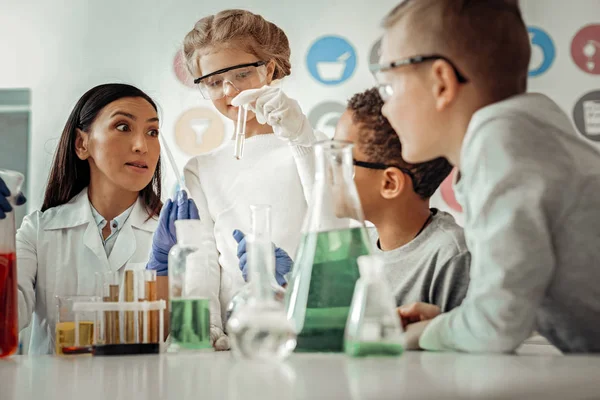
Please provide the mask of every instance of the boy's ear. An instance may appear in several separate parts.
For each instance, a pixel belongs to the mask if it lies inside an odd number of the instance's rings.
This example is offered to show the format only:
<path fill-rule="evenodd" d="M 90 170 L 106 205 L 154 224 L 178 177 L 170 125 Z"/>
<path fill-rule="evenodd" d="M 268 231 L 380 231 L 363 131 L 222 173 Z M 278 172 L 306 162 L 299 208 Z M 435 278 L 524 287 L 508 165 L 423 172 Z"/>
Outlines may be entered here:
<path fill-rule="evenodd" d="M 89 152 L 88 147 L 89 134 L 79 129 L 77 129 L 75 144 L 75 150 L 78 158 L 82 160 L 86 160 L 90 156 Z"/>
<path fill-rule="evenodd" d="M 454 70 L 448 62 L 444 60 L 436 60 L 433 64 L 431 69 L 433 82 L 432 93 L 437 111 L 443 111 L 453 102 L 456 97 L 459 83 Z"/>
<path fill-rule="evenodd" d="M 406 175 L 396 168 L 390 167 L 383 171 L 382 177 L 380 193 L 383 198 L 388 200 L 396 198 L 400 196 L 407 187 Z"/>

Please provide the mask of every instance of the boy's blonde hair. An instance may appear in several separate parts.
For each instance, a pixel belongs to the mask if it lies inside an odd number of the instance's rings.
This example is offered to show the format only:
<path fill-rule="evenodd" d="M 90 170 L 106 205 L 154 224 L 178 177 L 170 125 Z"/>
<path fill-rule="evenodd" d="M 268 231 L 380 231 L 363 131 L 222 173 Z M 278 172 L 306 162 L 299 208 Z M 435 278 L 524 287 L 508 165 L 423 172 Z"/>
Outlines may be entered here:
<path fill-rule="evenodd" d="M 189 70 L 193 76 L 198 77 L 202 75 L 199 63 L 201 51 L 210 48 L 223 48 L 237 46 L 254 55 L 263 61 L 273 61 L 275 65 L 273 79 L 280 79 L 290 74 L 291 70 L 290 56 L 291 52 L 288 39 L 284 32 L 279 27 L 260 16 L 245 10 L 233 9 L 222 11 L 214 15 L 207 16 L 198 21 L 190 32 L 186 36 L 183 43 L 183 53 Z"/>
<path fill-rule="evenodd" d="M 529 36 L 519 8 L 518 0 L 405 0 L 395 7 L 386 17 L 383 22 L 384 28 L 388 29 L 400 22 L 406 23 L 407 32 L 414 33 L 414 39 L 422 49 L 419 55 L 434 54 L 441 54 L 450 58 L 465 75 L 470 80 L 476 85 L 485 89 L 488 95 L 496 101 L 526 91 L 528 71 L 531 53 Z"/>

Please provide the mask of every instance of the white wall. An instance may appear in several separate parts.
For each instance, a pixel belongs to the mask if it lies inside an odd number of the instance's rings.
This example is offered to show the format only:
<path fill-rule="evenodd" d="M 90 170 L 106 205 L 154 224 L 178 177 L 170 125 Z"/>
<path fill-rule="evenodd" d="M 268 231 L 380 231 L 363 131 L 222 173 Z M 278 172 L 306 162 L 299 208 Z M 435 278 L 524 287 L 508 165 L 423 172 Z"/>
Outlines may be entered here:
<path fill-rule="evenodd" d="M 186 156 L 176 148 L 172 140 L 172 128 L 178 114 L 187 108 L 202 104 L 199 93 L 180 84 L 171 70 L 173 57 L 184 36 L 199 18 L 226 8 L 241 7 L 250 9 L 274 21 L 288 33 L 292 47 L 293 75 L 283 87 L 308 110 L 315 100 L 332 97 L 328 88 L 315 83 L 307 75 L 304 60 L 307 45 L 318 36 L 329 33 L 341 34 L 352 40 L 357 49 L 367 49 L 378 35 L 378 20 L 397 0 L 378 0 L 378 8 L 364 1 L 270 1 L 266 0 L 205 2 L 181 0 L 172 3 L 158 0 L 96 1 L 64 0 L 58 1 L 4 0 L 0 6 L 0 87 L 30 87 L 32 91 L 31 174 L 28 179 L 30 197 L 29 208 L 40 207 L 44 188 L 54 149 L 70 110 L 81 95 L 94 85 L 111 81 L 130 83 L 140 87 L 157 100 L 162 109 L 162 132 L 172 145 L 182 168 Z M 357 74 L 333 96 L 342 100 L 371 84 L 367 68 L 366 55 L 362 55 Z M 352 14 L 347 11 L 351 2 Z"/>
<path fill-rule="evenodd" d="M 181 168 L 188 157 L 174 145 L 172 130 L 178 115 L 188 108 L 204 104 L 199 94 L 179 83 L 172 70 L 173 57 L 184 36 L 199 18 L 225 8 L 242 7 L 261 14 L 281 26 L 289 36 L 292 49 L 293 75 L 284 83 L 286 92 L 297 99 L 307 113 L 318 103 L 327 100 L 345 102 L 351 95 L 372 85 L 367 66 L 371 47 L 380 34 L 379 23 L 382 16 L 396 4 L 397 0 L 337 0 L 271 1 L 267 0 L 203 2 L 188 0 L 169 2 L 154 0 L 105 0 L 101 1 L 61 0 L 3 0 L 0 5 L 0 88 L 27 87 L 32 89 L 32 120 L 29 187 L 31 209 L 39 208 L 54 149 L 69 112 L 82 93 L 94 85 L 111 81 L 131 83 L 140 87 L 156 99 L 162 108 L 162 131 L 175 153 Z M 586 74 L 576 67 L 569 54 L 572 36 L 583 26 L 592 23 L 600 24 L 600 0 L 522 0 L 526 23 L 545 29 L 553 38 L 557 50 L 556 61 L 546 73 L 530 80 L 530 89 L 550 95 L 571 115 L 574 104 L 581 95 L 594 89 L 600 91 L 600 75 Z M 358 52 L 357 70 L 348 81 L 338 86 L 324 86 L 313 79 L 306 68 L 305 57 L 309 47 L 316 38 L 328 34 L 345 36 Z M 439 206 L 439 195 L 435 202 Z"/>

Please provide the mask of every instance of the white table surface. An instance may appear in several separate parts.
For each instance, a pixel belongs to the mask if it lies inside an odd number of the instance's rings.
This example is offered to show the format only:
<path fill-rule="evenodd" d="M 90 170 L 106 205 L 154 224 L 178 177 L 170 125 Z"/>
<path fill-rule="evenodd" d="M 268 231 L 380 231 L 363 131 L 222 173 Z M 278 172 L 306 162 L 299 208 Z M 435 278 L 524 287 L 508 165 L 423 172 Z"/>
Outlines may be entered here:
<path fill-rule="evenodd" d="M 45 400 L 60 399 L 94 400 L 99 399 L 122 400 L 139 399 L 262 399 L 447 399 L 458 398 L 531 399 L 600 399 L 600 356 L 565 356 L 552 354 L 520 355 L 475 355 L 444 353 L 407 352 L 398 358 L 376 358 L 354 359 L 341 355 L 311 354 L 295 354 L 283 364 L 261 364 L 236 361 L 229 352 L 212 353 L 166 354 L 151 356 L 103 357 L 82 356 L 62 357 L 45 356 L 41 357 L 16 356 L 0 362 L 0 400 L 27 399 Z"/>

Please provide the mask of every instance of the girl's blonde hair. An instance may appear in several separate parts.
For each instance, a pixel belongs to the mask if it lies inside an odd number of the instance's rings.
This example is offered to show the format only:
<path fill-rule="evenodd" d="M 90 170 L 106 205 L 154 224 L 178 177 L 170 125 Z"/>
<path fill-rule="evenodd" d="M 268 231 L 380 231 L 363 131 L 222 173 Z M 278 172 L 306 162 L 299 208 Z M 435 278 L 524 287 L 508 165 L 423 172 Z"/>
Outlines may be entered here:
<path fill-rule="evenodd" d="M 290 56 L 291 52 L 288 39 L 282 29 L 258 15 L 245 10 L 233 9 L 222 11 L 214 15 L 208 16 L 198 21 L 190 32 L 186 36 L 183 43 L 183 53 L 188 68 L 193 76 L 198 77 L 202 75 L 199 63 L 200 57 L 199 52 L 209 47 L 230 47 L 234 45 L 244 47 L 245 51 L 255 55 L 262 61 L 274 61 L 274 70 L 273 79 L 280 79 L 291 74 Z"/>

